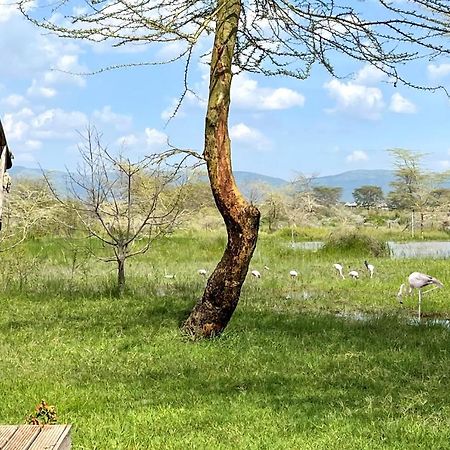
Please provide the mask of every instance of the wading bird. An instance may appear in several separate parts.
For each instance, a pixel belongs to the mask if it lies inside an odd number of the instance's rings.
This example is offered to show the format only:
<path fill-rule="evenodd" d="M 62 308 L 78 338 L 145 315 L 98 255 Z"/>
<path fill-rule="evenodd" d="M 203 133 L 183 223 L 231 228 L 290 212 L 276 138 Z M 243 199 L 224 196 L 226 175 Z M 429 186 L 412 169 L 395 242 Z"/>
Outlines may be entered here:
<path fill-rule="evenodd" d="M 252 276 L 256 278 L 261 278 L 261 275 L 259 271 L 257 270 L 252 270 L 251 273 Z"/>
<path fill-rule="evenodd" d="M 359 273 L 355 270 L 353 270 L 348 273 L 349 277 L 351 277 L 353 279 L 358 279 L 359 277 Z"/>
<path fill-rule="evenodd" d="M 373 276 L 375 268 L 373 265 L 368 263 L 366 259 L 364 262 L 364 263 L 366 267 L 370 274 L 370 278 L 373 278 Z"/>
<path fill-rule="evenodd" d="M 291 270 L 289 273 L 289 274 L 291 277 L 292 278 L 296 278 L 298 276 L 298 272 L 294 270 Z"/>
<path fill-rule="evenodd" d="M 431 289 L 423 292 L 423 294 L 427 293 L 437 288 L 442 288 L 444 285 L 437 279 L 429 275 L 418 272 L 412 272 L 408 277 L 408 287 L 406 287 L 406 283 L 401 284 L 397 297 L 400 303 L 403 304 L 403 295 L 405 294 L 410 295 L 413 291 L 413 289 L 418 289 L 418 319 L 420 320 L 421 316 L 421 312 L 422 290 L 424 287 L 434 285 Z"/>
<path fill-rule="evenodd" d="M 346 279 L 345 278 L 343 274 L 343 266 L 339 263 L 335 263 L 337 264 L 333 264 L 333 266 L 338 272 L 342 279 Z"/>

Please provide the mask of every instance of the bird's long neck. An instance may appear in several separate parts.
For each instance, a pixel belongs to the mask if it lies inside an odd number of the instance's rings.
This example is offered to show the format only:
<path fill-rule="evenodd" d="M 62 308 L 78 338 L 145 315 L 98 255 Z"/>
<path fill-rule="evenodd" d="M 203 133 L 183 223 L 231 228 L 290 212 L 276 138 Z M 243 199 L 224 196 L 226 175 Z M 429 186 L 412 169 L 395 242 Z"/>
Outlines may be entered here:
<path fill-rule="evenodd" d="M 398 297 L 402 297 L 405 294 L 409 295 L 412 291 L 412 290 L 411 286 L 406 287 L 406 284 L 404 283 L 402 284 L 401 285 L 399 289 L 398 296 Z"/>

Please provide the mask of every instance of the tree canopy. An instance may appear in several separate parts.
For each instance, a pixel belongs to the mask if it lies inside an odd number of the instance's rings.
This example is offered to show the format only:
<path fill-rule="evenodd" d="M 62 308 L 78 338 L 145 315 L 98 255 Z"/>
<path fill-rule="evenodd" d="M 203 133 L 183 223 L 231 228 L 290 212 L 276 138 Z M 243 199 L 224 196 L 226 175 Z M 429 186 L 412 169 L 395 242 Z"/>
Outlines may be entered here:
<path fill-rule="evenodd" d="M 347 75 L 337 73 L 333 59 L 339 54 L 370 64 L 389 76 L 389 82 L 415 86 L 415 82 L 409 79 L 403 70 L 404 63 L 422 58 L 431 59 L 450 53 L 449 48 L 444 45 L 450 30 L 449 16 L 450 8 L 447 0 L 411 0 L 406 2 L 368 1 L 353 2 L 348 0 L 323 1 L 315 0 L 248 0 L 239 2 L 241 8 L 236 31 L 236 44 L 233 50 L 233 66 L 235 71 L 246 71 L 268 75 L 285 75 L 301 79 L 308 77 L 314 64 L 322 64 L 331 75 Z M 229 8 L 229 3 L 222 1 L 172 0 L 94 0 L 83 2 L 76 0 L 19 0 L 18 5 L 24 15 L 34 23 L 62 37 L 109 43 L 115 46 L 179 43 L 179 52 L 169 60 L 159 59 L 154 52 L 154 59 L 123 65 L 149 65 L 182 60 L 186 63 L 185 86 L 188 90 L 188 69 L 195 49 L 214 32 L 218 15 L 223 8 Z M 417 86 L 434 89 L 440 86 Z"/>
<path fill-rule="evenodd" d="M 372 185 L 364 185 L 354 190 L 352 194 L 354 198 L 356 203 L 360 206 L 366 207 L 368 208 L 373 207 L 383 201 L 384 197 L 383 192 L 380 186 Z"/>

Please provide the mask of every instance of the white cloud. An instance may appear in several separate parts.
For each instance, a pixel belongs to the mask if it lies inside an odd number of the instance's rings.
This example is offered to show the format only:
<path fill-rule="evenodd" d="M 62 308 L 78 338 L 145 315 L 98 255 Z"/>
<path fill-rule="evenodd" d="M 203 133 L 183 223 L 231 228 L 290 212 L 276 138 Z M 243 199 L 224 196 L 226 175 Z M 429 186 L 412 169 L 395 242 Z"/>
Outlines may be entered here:
<path fill-rule="evenodd" d="M 29 87 L 25 92 L 26 96 L 45 98 L 55 97 L 58 92 L 56 85 L 63 83 L 75 84 L 82 87 L 86 80 L 56 70 L 77 72 L 88 70 L 78 62 L 78 56 L 82 51 L 80 46 L 72 42 L 57 37 L 53 35 L 44 33 L 28 21 L 24 20 L 23 15 L 15 13 L 15 9 L 0 4 L 0 52 L 3 61 L 7 61 L 7 64 L 0 64 L 0 78 L 8 80 L 17 80 L 29 82 Z M 9 105 L 15 109 L 19 104 L 13 105 L 14 98 L 10 98 Z"/>
<path fill-rule="evenodd" d="M 361 150 L 358 150 L 354 151 L 346 157 L 346 161 L 351 163 L 352 162 L 365 161 L 369 159 L 367 153 Z"/>
<path fill-rule="evenodd" d="M 398 113 L 408 114 L 412 114 L 417 112 L 417 108 L 415 104 L 410 101 L 402 96 L 398 93 L 394 93 L 391 98 L 389 109 L 393 112 Z"/>
<path fill-rule="evenodd" d="M 4 115 L 3 122 L 4 130 L 7 137 L 8 141 L 13 140 L 22 140 L 29 128 L 29 126 L 27 122 L 23 120 L 25 117 L 21 115 L 21 112 L 14 114 L 10 113 Z"/>
<path fill-rule="evenodd" d="M 134 134 L 130 134 L 128 135 L 122 136 L 116 140 L 116 145 L 127 148 L 137 146 L 139 142 L 139 138 Z"/>
<path fill-rule="evenodd" d="M 24 97 L 20 95 L 16 94 L 12 94 L 7 97 L 3 99 L 2 98 L 2 103 L 12 108 L 16 108 L 19 107 L 25 103 L 26 103 L 26 101 Z"/>
<path fill-rule="evenodd" d="M 157 57 L 163 60 L 169 60 L 177 57 L 183 53 L 186 49 L 186 44 L 181 41 L 176 41 L 168 43 L 164 43 L 161 47 L 157 52 Z M 145 51 L 145 46 L 144 49 Z"/>
<path fill-rule="evenodd" d="M 27 95 L 48 98 L 54 97 L 57 93 L 55 89 L 43 86 L 44 85 L 38 85 L 38 81 L 35 79 L 33 79 L 32 84 L 27 90 Z"/>
<path fill-rule="evenodd" d="M 143 132 L 137 133 L 133 133 L 119 137 L 114 143 L 119 146 L 124 148 L 127 152 L 132 152 L 140 154 L 156 153 L 162 150 L 165 150 L 167 146 L 168 137 L 165 133 L 154 128 L 147 127 Z"/>
<path fill-rule="evenodd" d="M 42 148 L 43 143 L 41 141 L 37 140 L 30 139 L 30 140 L 25 141 L 24 145 L 27 149 L 34 150 L 38 150 L 41 148 Z"/>
<path fill-rule="evenodd" d="M 369 84 L 375 84 L 379 82 L 387 79 L 387 75 L 381 70 L 376 67 L 369 64 L 366 64 L 363 68 L 358 71 L 355 78 L 355 84 L 361 84 L 365 85 Z"/>
<path fill-rule="evenodd" d="M 132 117 L 128 115 L 121 114 L 113 112 L 111 106 L 107 105 L 100 110 L 95 110 L 92 115 L 93 123 L 101 122 L 99 123 L 113 127 L 119 131 L 125 131 L 129 129 L 132 125 Z"/>
<path fill-rule="evenodd" d="M 231 91 L 231 100 L 232 108 L 242 109 L 256 111 L 281 110 L 303 106 L 305 102 L 305 97 L 297 91 L 283 87 L 279 88 L 261 87 L 257 81 L 250 78 L 246 73 L 241 73 L 234 76 Z M 201 74 L 201 82 L 193 86 L 197 96 L 188 91 L 179 111 L 177 111 L 177 117 L 184 117 L 183 107 L 187 104 L 195 105 L 205 109 L 207 103 L 207 99 L 209 76 L 209 68 L 205 65 L 200 65 Z M 167 120 L 171 117 L 180 99 L 173 98 L 170 105 L 162 111 L 161 118 Z"/>
<path fill-rule="evenodd" d="M 65 141 L 74 142 L 79 140 L 79 132 L 83 133 L 89 123 L 101 123 L 105 127 L 99 127 L 100 131 L 104 132 L 108 139 L 115 136 L 117 131 L 122 131 L 131 127 L 132 123 L 131 117 L 116 113 L 108 105 L 88 115 L 80 111 L 69 111 L 58 108 L 34 111 L 30 108 L 23 108 L 18 111 L 5 114 L 3 118 L 3 123 L 8 140 L 16 147 L 22 146 L 35 151 L 43 146 L 43 141 Z M 140 139 L 134 138 L 132 134 L 123 137 L 122 141 L 116 140 L 118 144 L 134 145 L 138 143 L 148 149 L 151 143 L 166 142 L 166 135 L 156 130 L 147 129 Z"/>
<path fill-rule="evenodd" d="M 439 163 L 440 167 L 444 170 L 446 170 L 450 169 L 450 161 L 448 160 L 443 160 L 439 161 Z"/>
<path fill-rule="evenodd" d="M 87 117 L 84 113 L 77 111 L 66 111 L 59 108 L 47 110 L 37 115 L 32 119 L 31 124 L 33 131 L 32 135 L 40 139 L 73 139 L 76 135 L 76 130 L 81 130 L 86 127 L 89 121 Z"/>
<path fill-rule="evenodd" d="M 258 130 L 250 127 L 243 123 L 239 123 L 230 127 L 230 138 L 243 143 L 247 144 L 251 149 L 262 150 L 266 150 L 270 147 L 270 143 L 268 139 Z"/>
<path fill-rule="evenodd" d="M 76 131 L 85 127 L 88 123 L 88 119 L 86 115 L 77 111 L 65 111 L 61 109 L 49 109 L 37 114 L 29 108 L 24 108 L 18 112 L 5 114 L 3 123 L 8 140 L 15 141 L 15 145 L 24 145 L 28 140 L 30 146 L 36 148 L 36 142 L 45 139 L 73 139 L 76 135 Z"/>
<path fill-rule="evenodd" d="M 68 63 L 64 55 L 70 55 L 76 58 L 81 51 L 80 47 L 72 42 L 61 39 L 53 35 L 45 34 L 31 23 L 27 21 L 19 14 L 14 14 L 9 16 L 9 20 L 3 23 L 0 31 L 1 35 L 0 44 L 0 52 L 3 61 L 7 61 L 9 63 L 0 65 L 0 75 L 4 76 L 19 78 L 35 78 L 40 79 L 49 68 L 66 68 Z M 0 22 L 6 17 L 1 13 L 5 10 L 0 5 Z"/>
<path fill-rule="evenodd" d="M 146 143 L 149 148 L 160 147 L 161 147 L 167 144 L 167 142 L 168 138 L 166 134 L 156 129 L 152 128 L 145 128 Z"/>
<path fill-rule="evenodd" d="M 327 112 L 337 112 L 342 111 L 347 112 L 357 117 L 373 120 L 381 118 L 381 113 L 385 106 L 383 99 L 383 95 L 380 89 L 366 86 L 350 82 L 345 83 L 335 79 L 325 83 L 324 86 L 329 93 L 331 97 L 335 99 L 337 103 L 335 107 Z"/>
<path fill-rule="evenodd" d="M 9 3 L 11 4 L 5 3 L 0 3 L 0 23 L 5 23 L 9 21 L 14 15 L 18 14 L 18 12 L 17 8 L 13 2 Z"/>
<path fill-rule="evenodd" d="M 43 82 L 50 84 L 63 83 L 75 84 L 81 87 L 85 86 L 86 82 L 85 78 L 76 74 L 88 72 L 88 68 L 78 62 L 78 54 L 68 53 L 60 56 L 54 61 L 52 70 L 44 72 Z"/>
<path fill-rule="evenodd" d="M 433 64 L 429 64 L 427 67 L 428 73 L 431 78 L 436 79 L 444 78 L 450 74 L 450 63 L 445 63 L 437 65 Z"/>
<path fill-rule="evenodd" d="M 305 97 L 296 91 L 286 88 L 274 88 L 260 87 L 257 81 L 248 77 L 246 74 L 239 74 L 234 77 L 231 94 L 232 105 L 243 109 L 262 110 L 281 110 L 304 105 Z"/>

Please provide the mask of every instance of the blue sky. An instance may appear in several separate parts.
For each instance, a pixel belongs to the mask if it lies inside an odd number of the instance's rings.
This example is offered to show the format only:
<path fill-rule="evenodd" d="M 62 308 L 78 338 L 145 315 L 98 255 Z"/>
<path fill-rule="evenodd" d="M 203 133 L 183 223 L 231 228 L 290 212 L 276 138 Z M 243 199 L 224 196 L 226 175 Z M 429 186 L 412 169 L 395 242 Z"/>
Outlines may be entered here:
<path fill-rule="evenodd" d="M 93 71 L 113 63 L 141 61 L 147 57 L 145 48 L 112 49 L 103 44 L 90 44 L 62 39 L 46 34 L 29 23 L 11 7 L 0 4 L 0 52 L 3 61 L 0 67 L 0 115 L 17 165 L 61 169 L 74 167 L 78 159 L 77 144 L 81 141 L 77 132 L 83 132 L 89 122 L 104 133 L 104 142 L 110 147 L 122 148 L 124 153 L 133 158 L 164 149 L 167 138 L 176 146 L 202 151 L 205 104 L 202 100 L 207 92 L 208 67 L 194 60 L 189 81 L 201 98 L 187 97 L 178 115 L 166 125 L 167 119 L 182 89 L 183 71 L 180 65 L 123 69 L 85 77 L 69 75 L 60 70 L 75 73 Z M 234 169 L 254 172 L 290 179 L 298 172 L 309 174 L 328 175 L 355 169 L 387 169 L 393 167 L 387 148 L 400 147 L 428 154 L 424 162 L 430 170 L 450 169 L 450 102 L 443 92 L 430 93 L 388 84 L 383 74 L 361 63 L 357 64 L 342 59 L 336 62 L 350 76 L 344 79 L 334 79 L 319 67 L 315 67 L 310 78 L 304 81 L 244 74 L 234 77 L 229 131 L 232 139 Z M 416 62 L 408 70 L 411 77 L 426 84 L 442 84 L 450 88 L 450 60 Z M 169 56 L 174 49 L 169 46 L 157 50 Z"/>

